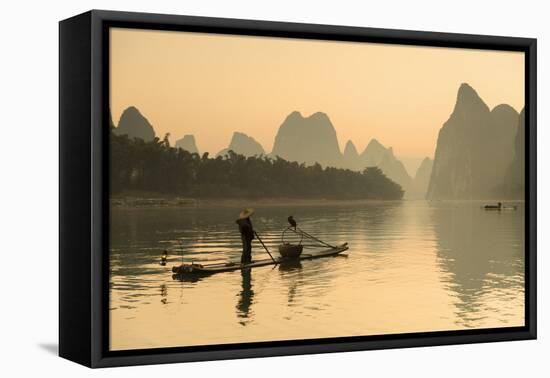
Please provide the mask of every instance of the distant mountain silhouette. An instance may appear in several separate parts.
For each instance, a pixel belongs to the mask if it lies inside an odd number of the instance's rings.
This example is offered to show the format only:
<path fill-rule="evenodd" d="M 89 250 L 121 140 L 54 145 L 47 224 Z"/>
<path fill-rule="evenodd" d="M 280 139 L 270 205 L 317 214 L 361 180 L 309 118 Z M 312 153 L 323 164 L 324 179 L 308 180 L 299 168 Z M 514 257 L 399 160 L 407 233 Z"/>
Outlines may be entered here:
<path fill-rule="evenodd" d="M 306 118 L 304 118 L 300 112 L 293 111 L 285 120 L 280 127 L 275 138 L 272 155 L 277 156 L 289 161 L 294 161 L 308 165 L 312 165 L 318 163 L 324 167 L 330 166 L 335 167 L 342 167 L 342 156 L 340 152 L 336 132 L 329 118 L 325 113 L 317 112 Z"/>
<path fill-rule="evenodd" d="M 112 114 L 110 110 L 109 111 L 109 124 L 110 128 L 114 128 L 115 126 L 112 118 Z"/>
<path fill-rule="evenodd" d="M 525 119 L 524 108 L 520 113 L 519 117 L 517 133 L 514 139 L 514 157 L 506 172 L 503 185 L 503 190 L 507 196 L 518 199 L 525 199 Z"/>
<path fill-rule="evenodd" d="M 199 154 L 199 151 L 197 147 L 194 135 L 188 134 L 189 135 L 184 135 L 184 137 L 176 141 L 175 147 L 180 148 L 187 151 L 191 153 L 195 153 Z"/>
<path fill-rule="evenodd" d="M 359 165 L 364 169 L 365 167 L 376 166 L 381 169 L 386 176 L 401 186 L 405 192 L 405 197 L 409 199 L 412 181 L 402 162 L 396 158 L 391 147 L 387 148 L 381 144 L 378 140 L 372 139 L 359 157 Z"/>
<path fill-rule="evenodd" d="M 318 112 L 305 119 L 300 113 L 295 111 L 288 116 L 280 127 L 276 136 L 272 156 L 278 156 L 289 161 L 294 161 L 308 165 L 318 163 L 324 167 L 345 168 L 356 171 L 362 171 L 366 168 L 376 166 L 390 179 L 402 186 L 406 197 L 412 181 L 403 164 L 395 157 L 391 148 L 386 148 L 375 139 L 371 140 L 363 153 L 359 155 L 353 141 L 347 141 L 343 154 L 340 153 L 336 131 L 327 114 Z"/>
<path fill-rule="evenodd" d="M 507 105 L 499 105 L 491 111 L 472 87 L 467 84 L 462 84 L 459 89 L 455 106 L 451 115 L 440 130 L 438 138 L 433 168 L 427 195 L 427 199 L 474 199 L 499 197 L 503 193 L 497 189 L 502 185 L 504 175 L 514 156 L 514 140 L 518 126 L 518 113 L 511 107 Z"/>
<path fill-rule="evenodd" d="M 250 156 L 254 156 L 265 155 L 265 151 L 261 145 L 253 138 L 243 133 L 239 132 L 234 132 L 228 148 L 224 149 L 217 154 L 218 156 L 222 156 L 226 154 L 230 150 L 234 151 L 235 153 L 249 157 Z"/>
<path fill-rule="evenodd" d="M 152 141 L 155 137 L 155 132 L 153 127 L 145 117 L 140 113 L 138 109 L 132 106 L 125 110 L 122 114 L 117 127 L 114 129 L 114 133 L 118 135 L 127 135 L 131 138 L 140 138 L 146 141 Z"/>
<path fill-rule="evenodd" d="M 111 128 L 110 147 L 113 156 L 125 157 L 121 159 L 110 159 L 110 187 L 111 193 L 143 192 L 182 196 L 188 198 L 227 198 L 257 200 L 264 198 L 291 198 L 359 200 L 398 200 L 402 198 L 403 192 L 400 186 L 386 177 L 379 168 L 371 168 L 362 173 L 341 169 L 322 169 L 318 166 L 308 167 L 281 159 L 272 159 L 264 155 L 247 157 L 232 152 L 228 159 L 217 157 L 212 159 L 207 152 L 199 158 L 188 154 L 169 146 L 166 139 L 162 141 L 155 139 L 149 142 L 114 134 Z"/>
<path fill-rule="evenodd" d="M 430 180 L 432 170 L 433 166 L 433 160 L 427 157 L 422 161 L 422 162 L 417 170 L 412 182 L 411 195 L 412 198 L 424 199 L 426 195 L 428 188 Z"/>
<path fill-rule="evenodd" d="M 354 144 L 351 140 L 348 140 L 345 147 L 343 157 L 343 167 L 349 169 L 356 171 L 366 168 L 361 165 L 360 157 Z"/>
<path fill-rule="evenodd" d="M 360 155 L 361 163 L 366 166 L 377 166 L 382 160 L 387 153 L 387 149 L 376 139 L 373 138 L 369 143 L 365 149 Z"/>

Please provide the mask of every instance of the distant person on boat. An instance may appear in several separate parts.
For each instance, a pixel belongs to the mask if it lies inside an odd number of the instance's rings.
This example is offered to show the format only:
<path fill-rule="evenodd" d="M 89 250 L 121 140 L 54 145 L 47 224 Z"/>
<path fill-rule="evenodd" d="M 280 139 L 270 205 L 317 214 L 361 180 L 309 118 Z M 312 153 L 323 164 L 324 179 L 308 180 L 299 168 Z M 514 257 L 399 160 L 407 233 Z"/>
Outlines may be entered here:
<path fill-rule="evenodd" d="M 161 254 L 160 265 L 164 266 L 166 265 L 168 253 L 167 250 L 164 250 L 162 256 Z"/>
<path fill-rule="evenodd" d="M 252 251 L 252 241 L 254 238 L 254 232 L 250 216 L 254 213 L 254 209 L 248 208 L 240 212 L 239 217 L 236 221 L 238 225 L 243 247 L 243 250 L 241 260 L 241 264 L 247 264 L 251 263 L 252 259 L 251 255 Z"/>

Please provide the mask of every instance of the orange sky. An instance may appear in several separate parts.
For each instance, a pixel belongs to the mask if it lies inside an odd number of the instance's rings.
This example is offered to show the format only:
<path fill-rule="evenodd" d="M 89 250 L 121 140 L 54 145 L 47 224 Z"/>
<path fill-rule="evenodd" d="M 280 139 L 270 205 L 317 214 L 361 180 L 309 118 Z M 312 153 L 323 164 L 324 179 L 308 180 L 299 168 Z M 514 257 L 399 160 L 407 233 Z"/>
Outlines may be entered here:
<path fill-rule="evenodd" d="M 352 139 L 360 153 L 372 137 L 387 146 L 392 146 L 396 155 L 407 160 L 434 155 L 438 131 L 452 111 L 459 85 L 463 82 L 469 83 L 491 108 L 501 103 L 508 103 L 519 111 L 524 105 L 524 53 L 341 42 L 125 29 L 111 29 L 111 106 L 113 121 L 117 123 L 123 110 L 129 106 L 136 106 L 149 120 L 160 137 L 169 131 L 172 143 L 186 134 L 194 134 L 200 151 L 215 153 L 228 146 L 233 131 L 240 131 L 254 137 L 269 152 L 272 148 L 277 129 L 290 112 L 298 109 L 305 117 L 317 111 L 327 112 L 336 130 L 342 151 L 348 139 Z"/>

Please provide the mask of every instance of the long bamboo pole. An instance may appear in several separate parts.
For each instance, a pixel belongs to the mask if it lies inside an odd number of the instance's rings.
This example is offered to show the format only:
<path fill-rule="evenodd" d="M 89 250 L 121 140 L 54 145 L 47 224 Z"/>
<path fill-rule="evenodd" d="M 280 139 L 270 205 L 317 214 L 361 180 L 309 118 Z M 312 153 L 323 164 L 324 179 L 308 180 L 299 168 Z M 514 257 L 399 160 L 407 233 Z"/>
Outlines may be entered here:
<path fill-rule="evenodd" d="M 271 258 L 273 262 L 277 265 L 278 263 L 273 257 L 266 246 L 263 242 L 262 240 L 256 231 L 253 232 L 262 245 Z"/>

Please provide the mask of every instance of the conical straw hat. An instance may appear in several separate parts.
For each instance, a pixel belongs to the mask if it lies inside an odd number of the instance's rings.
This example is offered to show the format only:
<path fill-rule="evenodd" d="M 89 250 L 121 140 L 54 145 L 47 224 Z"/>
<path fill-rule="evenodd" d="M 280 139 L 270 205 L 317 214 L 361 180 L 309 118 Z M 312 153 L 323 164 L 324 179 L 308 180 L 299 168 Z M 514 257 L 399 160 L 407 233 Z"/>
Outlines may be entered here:
<path fill-rule="evenodd" d="M 242 211 L 241 211 L 239 215 L 239 219 L 245 219 L 249 217 L 254 214 L 254 209 L 252 208 L 247 208 Z"/>

